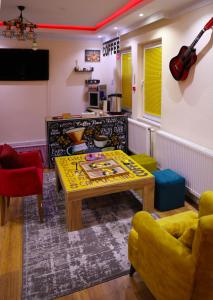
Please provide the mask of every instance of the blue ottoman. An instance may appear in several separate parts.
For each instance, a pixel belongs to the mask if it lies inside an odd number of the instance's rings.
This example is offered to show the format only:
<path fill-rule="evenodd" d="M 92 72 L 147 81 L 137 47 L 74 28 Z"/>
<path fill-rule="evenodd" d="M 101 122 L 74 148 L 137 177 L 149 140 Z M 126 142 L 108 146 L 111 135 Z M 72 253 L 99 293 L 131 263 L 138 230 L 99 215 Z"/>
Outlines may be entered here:
<path fill-rule="evenodd" d="M 152 173 L 155 177 L 155 206 L 158 210 L 163 211 L 174 209 L 179 207 L 184 206 L 185 194 L 185 178 L 181 176 L 175 172 L 169 169 L 164 169 L 166 170 L 161 170 L 152 172 Z"/>

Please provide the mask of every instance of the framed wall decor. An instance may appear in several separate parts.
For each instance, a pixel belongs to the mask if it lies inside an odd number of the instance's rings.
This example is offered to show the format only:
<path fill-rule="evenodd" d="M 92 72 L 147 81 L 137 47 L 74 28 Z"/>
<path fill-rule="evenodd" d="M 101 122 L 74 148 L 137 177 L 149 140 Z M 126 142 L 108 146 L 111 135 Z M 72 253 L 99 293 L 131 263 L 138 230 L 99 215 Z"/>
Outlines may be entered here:
<path fill-rule="evenodd" d="M 85 50 L 85 62 L 100 62 L 100 50 Z"/>

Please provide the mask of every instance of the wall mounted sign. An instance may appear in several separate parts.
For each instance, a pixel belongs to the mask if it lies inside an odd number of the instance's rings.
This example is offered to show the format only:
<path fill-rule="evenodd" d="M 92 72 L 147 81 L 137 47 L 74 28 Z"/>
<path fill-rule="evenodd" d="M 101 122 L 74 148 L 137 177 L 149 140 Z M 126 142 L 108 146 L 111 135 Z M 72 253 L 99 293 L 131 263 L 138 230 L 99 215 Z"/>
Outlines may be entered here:
<path fill-rule="evenodd" d="M 85 50 L 85 62 L 100 62 L 100 50 Z"/>
<path fill-rule="evenodd" d="M 120 52 L 120 38 L 118 37 L 115 38 L 110 40 L 103 43 L 103 56 L 108 56 L 110 54 L 116 54 Z"/>

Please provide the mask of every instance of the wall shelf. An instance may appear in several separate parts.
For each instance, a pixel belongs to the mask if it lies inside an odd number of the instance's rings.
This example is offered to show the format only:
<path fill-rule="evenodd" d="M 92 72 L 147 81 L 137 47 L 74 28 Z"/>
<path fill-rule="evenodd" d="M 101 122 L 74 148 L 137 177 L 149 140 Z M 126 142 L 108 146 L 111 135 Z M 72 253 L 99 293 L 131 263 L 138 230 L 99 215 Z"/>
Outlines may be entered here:
<path fill-rule="evenodd" d="M 88 79 L 90 80 L 85 80 L 85 83 L 88 85 L 92 85 L 101 83 L 100 82 L 100 80 L 98 79 Z"/>
<path fill-rule="evenodd" d="M 74 70 L 76 72 L 93 72 L 94 70 L 94 68 L 93 67 L 89 68 L 79 68 L 75 67 Z"/>

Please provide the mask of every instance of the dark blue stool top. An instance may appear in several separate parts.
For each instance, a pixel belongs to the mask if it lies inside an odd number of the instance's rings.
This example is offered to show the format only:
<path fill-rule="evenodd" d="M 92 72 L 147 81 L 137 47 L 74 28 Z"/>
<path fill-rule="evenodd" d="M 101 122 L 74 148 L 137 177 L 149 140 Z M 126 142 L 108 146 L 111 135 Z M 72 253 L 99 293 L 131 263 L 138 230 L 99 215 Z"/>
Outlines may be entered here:
<path fill-rule="evenodd" d="M 160 184 L 161 185 L 173 183 L 176 183 L 185 181 L 185 178 L 174 171 L 170 169 L 166 169 L 164 170 L 160 170 L 152 172 L 152 173 L 155 177 L 156 183 Z"/>

